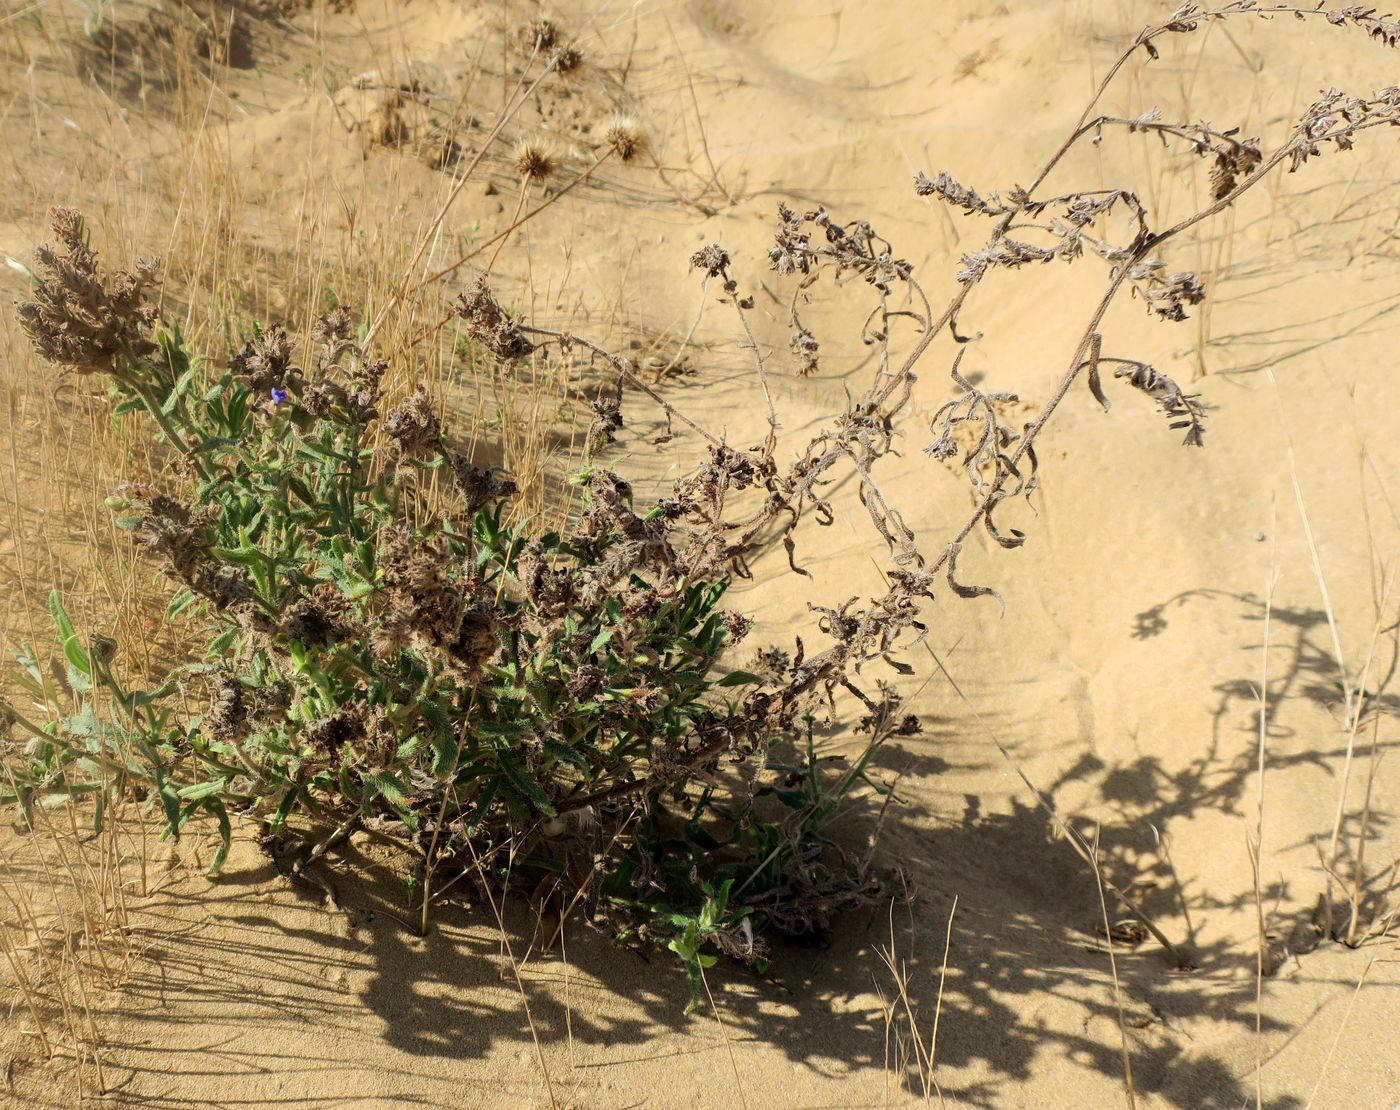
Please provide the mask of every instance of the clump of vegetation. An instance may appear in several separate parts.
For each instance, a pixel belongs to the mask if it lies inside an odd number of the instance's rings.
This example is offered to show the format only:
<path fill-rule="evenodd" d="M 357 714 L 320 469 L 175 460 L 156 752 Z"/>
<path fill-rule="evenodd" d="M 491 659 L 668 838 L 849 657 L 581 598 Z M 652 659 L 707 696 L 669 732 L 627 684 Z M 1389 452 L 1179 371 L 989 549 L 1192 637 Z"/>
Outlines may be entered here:
<path fill-rule="evenodd" d="M 692 422 L 619 356 L 573 333 L 537 328 L 510 315 L 480 276 L 452 309 L 479 350 L 507 364 L 534 357 L 543 345 L 602 359 L 615 376 L 593 399 L 592 452 L 601 451 L 623 428 L 626 394 L 643 394 L 704 442 L 704 457 L 653 507 L 637 506 L 627 482 L 595 461 L 577 473 L 584 508 L 560 532 L 506 520 L 512 482 L 459 449 L 425 388 L 393 403 L 380 394 L 387 367 L 343 310 L 322 318 L 303 340 L 274 325 L 252 336 L 224 370 L 204 363 L 146 302 L 155 265 L 103 275 L 74 212 L 55 213 L 56 248 L 38 252 L 36 287 L 19 316 L 40 355 L 69 372 L 106 377 L 121 413 L 145 410 L 170 450 L 170 483 L 127 483 L 111 502 L 122 522 L 179 587 L 168 611 L 204 639 L 204 651 L 153 688 L 136 690 L 119 677 L 117 644 L 77 633 L 55 597 L 66 694 L 32 648 L 20 679 L 47 715 L 36 723 L 11 706 L 3 712 L 30 739 L 7 760 L 10 791 L 24 808 L 90 794 L 99 821 L 110 799 L 135 797 L 160 807 L 171 836 L 202 814 L 218 823 L 226 851 L 235 813 L 257 818 L 272 843 L 294 819 L 322 830 L 298 875 L 359 829 L 415 860 L 412 888 L 424 929 L 437 892 L 458 883 L 485 896 L 547 886 L 571 913 L 668 946 L 683 959 L 696 999 L 704 969 L 720 952 L 762 965 L 766 931 L 807 932 L 874 893 L 869 854 L 842 849 L 828 829 L 884 737 L 916 730 L 889 688 L 861 686 L 864 666 L 913 672 L 901 656 L 923 640 L 925 607 L 940 586 L 965 599 L 995 594 L 959 579 L 958 559 L 974 533 L 1012 549 L 1028 538 L 1000 521 L 1038 488 L 1037 438 L 1079 383 L 1106 409 L 1104 369 L 1152 402 L 1189 447 L 1204 443 L 1205 404 L 1152 364 L 1115 352 L 1107 311 L 1127 291 L 1161 322 L 1181 322 L 1210 292 L 1198 275 L 1169 268 L 1164 248 L 1269 178 L 1400 121 L 1400 88 L 1322 95 L 1272 144 L 1199 122 L 1112 116 L 1099 104 L 1133 54 L 1157 57 L 1157 41 L 1230 17 L 1285 15 L 1357 28 L 1390 47 L 1400 41 L 1400 23 L 1358 7 L 1331 11 L 1237 0 L 1210 9 L 1191 2 L 1139 34 L 1106 74 L 1070 133 L 1025 186 L 982 193 L 943 173 L 917 176 L 912 189 L 991 223 L 984 245 L 963 255 L 950 300 L 935 310 L 906 260 L 867 221 L 781 207 L 769 266 L 793 286 L 788 313 L 796 376 L 819 369 L 823 343 L 803 312 L 822 276 L 873 301 L 861 333 L 876 367 L 868 386 L 782 466 L 769 365 L 747 322 L 752 308 L 721 245 L 704 246 L 691 260 L 734 313 L 767 407 L 764 441 L 741 449 Z M 883 594 L 811 606 L 816 629 L 764 656 L 761 675 L 725 668 L 749 621 L 720 607 L 726 587 L 760 550 L 781 541 L 796 574 L 798 525 L 833 523 L 836 478 L 850 477 L 888 556 Z M 961 372 L 971 293 L 1006 270 L 1089 259 L 1104 264 L 1104 282 L 1034 419 L 1022 421 L 1014 392 L 985 388 Z M 883 493 L 876 471 L 906 431 L 919 362 L 942 336 L 953 342 L 952 397 L 933 411 L 924 451 L 961 469 L 974 494 L 971 512 L 933 549 Z M 1072 151 L 1117 133 L 1150 136 L 1208 164 L 1209 200 L 1171 223 L 1127 187 L 1050 187 Z M 870 740 L 849 764 L 823 757 L 815 740 L 815 714 L 841 694 L 862 703 Z M 503 240 L 521 220 L 527 188 L 553 161 L 524 150 L 516 215 L 498 235 L 412 289 L 402 278 L 380 315 Z M 596 159 L 632 159 L 643 146 L 634 125 L 619 120 Z M 1117 885 L 1103 884 L 1182 967 L 1190 961 Z M 1099 875 L 1094 850 L 1039 796 L 1060 831 Z M 540 23 L 527 38 L 532 56 L 556 48 L 554 28 Z M 591 167 L 533 210 L 562 197 Z"/>
<path fill-rule="evenodd" d="M 324 830 L 316 859 L 353 831 L 366 830 L 414 859 L 411 888 L 423 929 L 437 891 L 464 878 L 489 893 L 544 882 L 588 919 L 667 943 L 683 960 L 695 989 L 717 950 L 761 965 L 766 926 L 802 933 L 874 890 L 865 861 L 848 858 L 824 832 L 838 801 L 864 778 L 864 761 L 840 768 L 820 756 L 809 724 L 792 759 L 768 758 L 776 737 L 802 723 L 794 705 L 750 693 L 760 678 L 720 665 L 749 622 L 723 608 L 726 555 L 684 522 L 704 513 L 705 485 L 643 511 L 625 481 L 599 465 L 577 472 L 585 507 L 563 534 L 505 522 L 514 482 L 458 451 L 424 387 L 391 405 L 380 395 L 387 364 L 362 350 L 344 309 L 321 318 L 303 344 L 278 325 L 257 332 L 220 372 L 195 355 L 145 300 L 157 266 L 103 274 L 76 212 L 54 212 L 55 247 L 39 249 L 33 298 L 18 313 L 39 354 L 68 372 L 108 378 L 120 413 L 144 409 L 171 450 L 169 483 L 127 482 L 108 503 L 176 588 L 167 617 L 190 623 L 204 650 L 152 688 L 135 689 L 121 677 L 118 644 L 78 634 L 54 594 L 64 691 L 32 647 L 19 680 L 43 707 L 75 699 L 73 711 L 39 724 L 11 706 L 4 713 L 29 739 L 11 771 L 14 799 L 27 808 L 91 794 L 99 821 L 113 799 L 136 797 L 157 806 L 172 837 L 201 815 L 218 822 L 221 866 L 237 815 L 256 818 L 271 844 L 294 818 Z M 481 283 L 457 307 L 476 340 L 502 359 L 522 359 L 534 345 Z"/>

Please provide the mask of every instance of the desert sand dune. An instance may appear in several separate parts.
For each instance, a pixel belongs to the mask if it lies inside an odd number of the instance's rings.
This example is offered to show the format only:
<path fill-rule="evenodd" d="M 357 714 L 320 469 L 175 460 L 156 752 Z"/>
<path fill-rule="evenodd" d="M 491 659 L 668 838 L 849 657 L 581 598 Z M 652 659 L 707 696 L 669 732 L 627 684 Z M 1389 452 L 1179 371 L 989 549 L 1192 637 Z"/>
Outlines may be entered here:
<path fill-rule="evenodd" d="M 781 951 L 771 982 L 723 965 L 710 977 L 713 1000 L 687 1019 L 683 977 L 660 953 L 646 959 L 580 927 L 511 971 L 532 940 L 528 912 L 509 918 L 510 954 L 489 914 L 449 909 L 422 939 L 397 924 L 387 878 L 327 911 L 316 891 L 290 885 L 242 829 L 221 878 L 203 877 L 210 844 L 182 840 L 178 866 L 129 908 L 137 943 L 122 985 L 93 999 L 112 1106 L 896 1106 L 926 1095 L 908 1042 L 911 1011 L 926 1047 L 938 1012 L 934 1101 L 977 1107 L 1105 1107 L 1125 1100 L 1124 1054 L 1140 1106 L 1250 1106 L 1259 1076 L 1267 1106 L 1390 1107 L 1400 1096 L 1400 977 L 1392 931 L 1396 788 L 1394 695 L 1382 692 L 1393 650 L 1400 481 L 1396 139 L 1384 130 L 1279 178 L 1171 246 L 1173 267 L 1202 273 L 1210 295 L 1185 324 L 1163 324 L 1123 297 L 1103 327 L 1115 348 L 1168 370 L 1209 406 L 1205 449 L 1185 450 L 1148 399 L 1110 381 L 1110 413 L 1077 387 L 1040 441 L 1040 492 L 1002 514 L 1030 538 L 1014 552 L 969 542 L 959 576 L 996 587 L 1003 600 L 938 598 L 916 675 L 897 684 L 923 732 L 889 741 L 876 764 L 899 798 L 879 823 L 878 855 L 894 898 L 843 917 L 818 946 Z M 1167 7 L 1138 0 L 986 4 L 569 0 L 548 10 L 584 51 L 591 73 L 541 92 L 529 115 L 571 162 L 611 100 L 639 119 L 658 164 L 608 165 L 516 232 L 496 267 L 530 319 L 617 344 L 641 335 L 655 366 L 684 368 L 662 388 L 681 412 L 736 444 L 762 437 L 765 411 L 734 323 L 688 265 L 692 251 L 714 241 L 731 253 L 761 348 L 771 350 L 781 454 L 804 444 L 873 373 L 857 331 L 869 303 L 820 291 L 805 311 L 823 345 L 817 373 L 793 374 L 786 299 L 766 267 L 779 202 L 872 223 L 940 301 L 984 228 L 913 190 L 914 174 L 944 171 L 984 192 L 1025 183 L 1054 148 L 1123 44 Z M 178 285 L 230 293 L 274 318 L 297 308 L 388 259 L 395 227 L 425 227 L 443 192 L 431 116 L 410 94 L 385 123 L 386 86 L 499 103 L 504 29 L 536 14 L 527 4 L 366 1 L 244 15 L 252 61 L 202 84 L 202 117 L 162 88 L 133 93 L 159 56 L 110 58 L 74 76 L 74 14 L 15 2 L 4 15 L 2 250 L 17 258 L 40 237 L 47 203 L 78 203 L 111 241 L 165 253 Z M 1359 33 L 1282 19 L 1233 22 L 1169 42 L 1158 61 L 1137 60 L 1106 103 L 1114 115 L 1162 111 L 1277 138 L 1321 88 L 1374 89 L 1394 82 L 1397 55 Z M 8 641 L 27 639 L 50 578 L 84 582 L 83 523 L 106 511 L 80 439 L 100 424 L 77 397 L 39 384 L 6 322 L 6 497 L 0 559 L 19 587 L 0 609 Z M 973 343 L 961 372 L 1019 395 L 1029 421 L 1063 374 L 1104 272 L 1089 258 L 1054 272 L 1018 269 L 977 290 L 957 322 Z M 778 547 L 730 599 L 758 620 L 751 644 L 785 641 L 822 604 L 880 590 L 883 553 L 846 482 L 835 524 L 799 533 L 797 578 Z M 929 417 L 949 396 L 950 341 L 920 364 L 907 440 L 881 473 L 881 490 L 934 551 L 972 507 L 957 468 L 923 453 Z M 1372 939 L 1355 949 L 1319 937 L 1315 924 L 1348 744 L 1334 642 L 1356 683 L 1374 641 L 1380 725 L 1360 736 L 1344 809 L 1344 879 L 1364 831 Z M 1163 225 L 1207 196 L 1207 163 L 1113 132 L 1059 170 L 1068 188 L 1129 184 Z M 510 222 L 517 188 L 503 155 L 466 187 L 431 249 L 442 266 Z M 654 446 L 660 419 L 638 407 L 613 461 L 645 494 L 661 490 L 695 456 L 692 434 Z M 1102 921 L 1123 916 L 1056 824 L 1097 845 L 1102 872 L 1191 954 L 1195 970 L 1180 972 L 1151 939 L 1121 932 L 1111 963 Z M 15 1105 L 72 1105 L 73 1076 L 40 1061 L 17 1025 L 0 1037 Z M 1258 872 L 1276 972 L 1255 997 L 1260 918 L 1250 849 L 1264 796 Z M 1359 819 L 1373 749 L 1378 759 L 1365 831 Z M 1269 691 L 1261 784 L 1258 689 Z M 838 748 L 859 743 L 846 719 L 828 730 Z M 875 826 L 870 804 L 850 817 L 857 839 Z M 908 1010 L 881 951 L 908 974 Z M 37 459 L 52 444 L 71 444 L 72 462 Z M 4 850 L 18 866 L 26 851 L 8 830 Z"/>

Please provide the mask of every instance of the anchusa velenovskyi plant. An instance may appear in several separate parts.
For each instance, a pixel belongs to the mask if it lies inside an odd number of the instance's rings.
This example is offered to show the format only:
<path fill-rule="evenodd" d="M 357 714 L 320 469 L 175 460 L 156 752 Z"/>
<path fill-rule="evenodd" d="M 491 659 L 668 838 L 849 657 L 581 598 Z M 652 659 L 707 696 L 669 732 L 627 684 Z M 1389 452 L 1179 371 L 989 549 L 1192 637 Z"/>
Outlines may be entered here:
<path fill-rule="evenodd" d="M 758 676 L 718 666 L 749 622 L 719 607 L 728 576 L 724 553 L 684 523 L 698 508 L 680 497 L 641 511 L 624 479 L 598 465 L 577 473 L 584 504 L 565 532 L 508 521 L 513 482 L 455 447 L 432 395 L 421 385 L 393 405 L 383 396 L 387 364 L 362 350 L 351 316 L 341 308 L 318 320 L 303 342 L 277 324 L 255 332 L 220 371 L 201 360 L 143 299 L 156 265 L 105 276 L 75 212 L 55 212 L 56 248 L 38 252 L 34 293 L 18 313 L 39 354 L 56 366 L 109 379 L 117 412 L 148 412 L 170 452 L 166 480 L 125 482 L 108 504 L 177 589 L 166 616 L 189 623 L 206 649 L 152 690 L 131 690 L 117 678 L 114 644 L 79 637 L 55 594 L 52 604 L 77 712 L 38 723 L 6 706 L 27 741 L 12 762 L 16 798 L 25 805 L 66 796 L 135 797 L 160 807 L 170 835 L 203 814 L 221 829 L 220 865 L 238 815 L 255 819 L 270 845 L 293 823 L 325 834 L 324 847 L 358 829 L 392 844 L 408 858 L 422 928 L 438 889 L 467 877 L 466 889 L 538 889 L 543 881 L 580 914 L 625 934 L 664 941 L 684 960 L 695 992 L 715 950 L 761 963 L 765 924 L 801 932 L 875 889 L 866 864 L 850 867 L 821 830 L 865 770 L 821 758 L 808 728 L 791 761 L 767 760 L 771 740 L 802 725 L 794 703 L 777 713 Z M 457 307 L 472 337 L 499 358 L 525 358 L 534 346 L 481 283 Z M 20 682 L 45 706 L 60 701 L 32 648 Z M 202 711 L 184 717 L 175 706 L 194 702 Z"/>

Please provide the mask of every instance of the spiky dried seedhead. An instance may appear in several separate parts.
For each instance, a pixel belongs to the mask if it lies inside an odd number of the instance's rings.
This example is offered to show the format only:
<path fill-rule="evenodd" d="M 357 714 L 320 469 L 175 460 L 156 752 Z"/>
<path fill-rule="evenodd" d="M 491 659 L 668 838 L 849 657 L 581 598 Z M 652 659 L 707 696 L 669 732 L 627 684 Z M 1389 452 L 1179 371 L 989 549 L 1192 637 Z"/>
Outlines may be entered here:
<path fill-rule="evenodd" d="M 559 29 L 551 20 L 541 18 L 530 22 L 520 28 L 519 34 L 524 49 L 540 52 L 547 51 L 556 45 L 559 39 Z"/>
<path fill-rule="evenodd" d="M 580 68 L 583 63 L 583 54 L 577 46 L 571 43 L 561 46 L 556 50 L 551 58 L 551 65 L 555 73 L 564 75 L 571 74 Z"/>
<path fill-rule="evenodd" d="M 89 246 L 82 217 L 76 210 L 59 207 L 50 210 L 51 227 L 58 247 L 40 246 L 35 249 L 37 279 L 31 300 L 17 302 L 17 317 L 39 356 L 73 373 L 125 375 L 127 365 L 156 350 L 147 335 L 157 318 L 157 310 L 146 302 L 145 292 L 157 282 L 157 261 L 138 259 L 134 270 L 105 274 L 97 266 L 97 254 Z"/>
<path fill-rule="evenodd" d="M 536 140 L 526 140 L 517 145 L 515 152 L 515 169 L 522 178 L 532 181 L 547 179 L 557 171 L 558 163 L 555 154 L 548 146 Z"/>
<path fill-rule="evenodd" d="M 645 140 L 637 120 L 633 117 L 622 115 L 615 115 L 611 120 L 604 134 L 604 138 L 610 148 L 622 162 L 631 162 L 644 148 Z"/>

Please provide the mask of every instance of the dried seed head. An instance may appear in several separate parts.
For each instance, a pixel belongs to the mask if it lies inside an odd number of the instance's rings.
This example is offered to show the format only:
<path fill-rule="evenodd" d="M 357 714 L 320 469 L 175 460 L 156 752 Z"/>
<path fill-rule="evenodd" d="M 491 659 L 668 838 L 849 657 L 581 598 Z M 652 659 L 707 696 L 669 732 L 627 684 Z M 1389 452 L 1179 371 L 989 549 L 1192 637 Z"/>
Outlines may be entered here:
<path fill-rule="evenodd" d="M 313 720 L 304 725 L 303 736 L 316 754 L 337 761 L 346 745 L 352 745 L 366 735 L 364 721 L 352 710 L 343 710 L 331 716 Z"/>
<path fill-rule="evenodd" d="M 484 469 L 476 466 L 464 455 L 454 454 L 450 458 L 453 477 L 458 489 L 466 500 L 468 513 L 473 513 L 488 504 L 514 495 L 518 489 L 513 479 L 492 469 Z"/>
<path fill-rule="evenodd" d="M 96 253 L 90 249 L 81 215 L 73 209 L 55 208 L 50 211 L 51 225 L 58 247 L 41 246 L 35 249 L 37 279 L 31 300 L 18 303 L 17 315 L 36 352 L 47 361 L 78 374 L 123 373 L 128 363 L 146 357 L 157 348 L 146 336 L 158 317 L 155 309 L 145 301 L 145 290 L 156 282 L 156 262 L 139 259 L 134 269 L 109 275 L 99 271 Z"/>
<path fill-rule="evenodd" d="M 1154 399 L 1173 430 L 1185 430 L 1184 446 L 1202 446 L 1206 410 L 1199 400 L 1199 394 L 1185 394 L 1174 380 L 1148 364 L 1139 362 L 1130 362 L 1115 371 L 1115 378 L 1124 379 L 1131 385 Z"/>
<path fill-rule="evenodd" d="M 409 397 L 386 414 L 382 423 L 382 429 L 398 446 L 401 451 L 411 453 L 423 447 L 435 446 L 441 442 L 442 430 L 431 396 L 421 383 Z"/>
<path fill-rule="evenodd" d="M 694 269 L 704 269 L 709 277 L 723 276 L 727 278 L 727 270 L 731 261 L 730 257 L 726 251 L 717 244 L 711 244 L 692 254 L 689 265 Z"/>
<path fill-rule="evenodd" d="M 284 388 L 289 372 L 295 372 L 292 366 L 293 350 L 292 341 L 281 324 L 272 324 L 248 341 L 240 352 L 229 361 L 232 374 L 257 395 L 267 395 L 271 390 Z"/>
<path fill-rule="evenodd" d="M 552 149 L 537 141 L 527 140 L 517 145 L 515 152 L 515 168 L 521 177 L 530 180 L 543 180 L 553 175 L 557 168 L 557 160 Z"/>
<path fill-rule="evenodd" d="M 311 598 L 301 598 L 286 607 L 282 614 L 278 627 L 280 633 L 311 646 L 324 646 L 334 643 L 340 638 L 341 630 L 337 621 L 319 602 Z"/>
<path fill-rule="evenodd" d="M 508 361 L 524 358 L 533 352 L 535 346 L 525 335 L 518 322 L 502 309 L 492 294 L 484 278 L 478 278 L 471 288 L 459 297 L 455 307 L 456 314 L 465 322 L 469 336 L 482 344 L 499 358 Z"/>
<path fill-rule="evenodd" d="M 521 28 L 519 33 L 521 41 L 526 50 L 545 51 L 555 46 L 559 38 L 558 28 L 549 19 L 538 19 L 528 23 Z"/>
<path fill-rule="evenodd" d="M 204 728 L 212 738 L 225 742 L 240 739 L 245 734 L 249 714 L 244 689 L 231 671 L 226 670 L 220 673 L 211 698 L 210 708 L 204 719 Z"/>
<path fill-rule="evenodd" d="M 574 44 L 567 44 L 556 50 L 551 60 L 552 67 L 556 73 L 566 75 L 575 71 L 583 64 L 583 54 Z"/>
<path fill-rule="evenodd" d="M 1257 139 L 1228 146 L 1222 145 L 1216 153 L 1216 159 L 1210 175 L 1213 199 L 1220 200 L 1233 191 L 1239 178 L 1246 177 L 1258 167 L 1262 160 L 1259 143 Z"/>
<path fill-rule="evenodd" d="M 622 162 L 630 162 L 644 147 L 644 139 L 637 120 L 629 116 L 617 115 L 612 118 L 604 135 L 605 141 Z"/>

